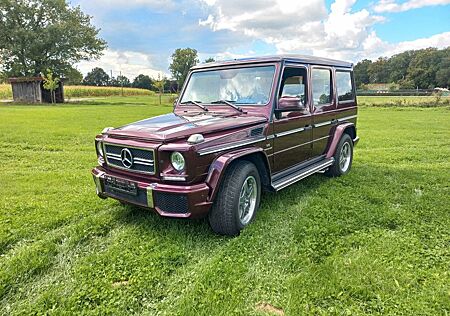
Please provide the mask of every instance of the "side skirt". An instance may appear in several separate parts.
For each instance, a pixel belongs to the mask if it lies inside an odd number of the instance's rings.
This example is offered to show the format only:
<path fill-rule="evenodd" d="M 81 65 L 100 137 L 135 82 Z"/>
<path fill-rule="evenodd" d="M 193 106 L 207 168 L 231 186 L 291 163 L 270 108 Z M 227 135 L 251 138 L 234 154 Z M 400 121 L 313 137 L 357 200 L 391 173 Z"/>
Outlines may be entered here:
<path fill-rule="evenodd" d="M 281 178 L 277 179 L 276 181 L 272 181 L 272 187 L 276 192 L 290 185 L 311 175 L 315 173 L 323 171 L 334 163 L 334 158 L 328 158 L 310 165 L 302 169 L 293 171 L 293 172 L 286 175 Z"/>

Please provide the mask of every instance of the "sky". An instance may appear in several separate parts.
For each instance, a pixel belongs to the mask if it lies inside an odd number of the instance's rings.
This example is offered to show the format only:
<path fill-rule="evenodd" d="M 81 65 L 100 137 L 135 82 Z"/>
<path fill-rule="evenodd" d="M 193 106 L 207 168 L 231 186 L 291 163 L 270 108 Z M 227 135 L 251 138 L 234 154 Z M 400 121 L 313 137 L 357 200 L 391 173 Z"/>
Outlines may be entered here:
<path fill-rule="evenodd" d="M 99 35 L 108 42 L 108 48 L 100 59 L 92 61 L 83 61 L 76 67 L 85 74 L 95 67 L 100 67 L 116 76 L 121 72 L 132 80 L 140 73 L 156 77 L 160 74 L 170 77 L 169 66 L 172 54 L 176 48 L 196 48 L 202 61 L 209 57 L 222 60 L 244 57 L 289 53 L 305 54 L 357 62 L 363 59 L 375 59 L 381 56 L 388 57 L 406 50 L 434 47 L 442 48 L 450 46 L 450 0 L 243 0 L 70 0 L 71 6 L 80 6 L 83 11 L 92 16 L 92 24 L 101 29 Z"/>

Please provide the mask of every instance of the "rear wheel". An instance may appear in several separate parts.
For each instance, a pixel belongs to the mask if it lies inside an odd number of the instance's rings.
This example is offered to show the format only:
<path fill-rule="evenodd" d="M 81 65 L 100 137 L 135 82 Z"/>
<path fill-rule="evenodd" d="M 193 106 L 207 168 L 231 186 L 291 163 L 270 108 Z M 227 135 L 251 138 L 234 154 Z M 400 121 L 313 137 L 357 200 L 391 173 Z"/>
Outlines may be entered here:
<path fill-rule="evenodd" d="M 339 142 L 334 155 L 334 164 L 326 171 L 326 175 L 334 177 L 340 176 L 346 174 L 350 171 L 352 163 L 353 157 L 353 142 L 351 138 L 348 134 L 343 134 Z"/>
<path fill-rule="evenodd" d="M 245 161 L 238 161 L 230 166 L 227 170 L 213 206 L 209 215 L 209 222 L 212 229 L 218 234 L 234 236 L 239 234 L 239 232 L 253 220 L 260 203 L 261 189 L 261 182 L 258 170 L 253 163 Z"/>

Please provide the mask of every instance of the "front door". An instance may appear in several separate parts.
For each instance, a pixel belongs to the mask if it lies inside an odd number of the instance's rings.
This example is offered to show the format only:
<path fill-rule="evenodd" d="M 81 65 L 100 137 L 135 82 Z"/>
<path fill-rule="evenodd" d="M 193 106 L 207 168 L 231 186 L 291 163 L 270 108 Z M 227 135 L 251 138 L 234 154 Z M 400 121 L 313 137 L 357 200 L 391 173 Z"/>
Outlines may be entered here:
<path fill-rule="evenodd" d="M 300 99 L 300 106 L 297 110 L 280 111 L 276 111 L 273 125 L 274 135 L 274 172 L 279 172 L 307 160 L 311 158 L 312 146 L 312 117 L 309 109 L 309 105 L 307 83 L 307 67 L 303 66 L 288 66 L 284 68 L 279 91 L 276 97 L 296 97 Z"/>

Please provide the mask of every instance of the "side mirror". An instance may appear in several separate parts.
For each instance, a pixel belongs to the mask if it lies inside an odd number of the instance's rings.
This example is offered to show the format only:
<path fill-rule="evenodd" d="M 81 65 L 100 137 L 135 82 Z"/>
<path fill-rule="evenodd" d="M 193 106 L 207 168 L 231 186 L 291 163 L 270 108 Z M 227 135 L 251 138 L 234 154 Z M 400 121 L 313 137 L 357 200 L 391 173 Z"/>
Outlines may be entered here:
<path fill-rule="evenodd" d="M 279 100 L 277 109 L 281 111 L 286 110 L 301 110 L 305 108 L 305 107 L 301 99 L 297 97 L 286 96 L 282 96 Z"/>

